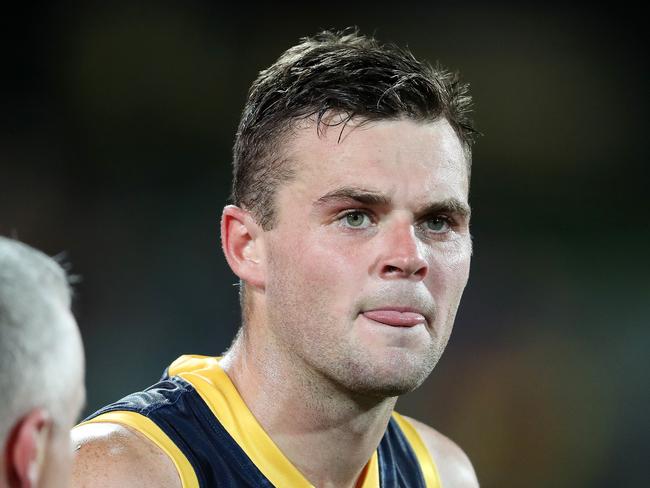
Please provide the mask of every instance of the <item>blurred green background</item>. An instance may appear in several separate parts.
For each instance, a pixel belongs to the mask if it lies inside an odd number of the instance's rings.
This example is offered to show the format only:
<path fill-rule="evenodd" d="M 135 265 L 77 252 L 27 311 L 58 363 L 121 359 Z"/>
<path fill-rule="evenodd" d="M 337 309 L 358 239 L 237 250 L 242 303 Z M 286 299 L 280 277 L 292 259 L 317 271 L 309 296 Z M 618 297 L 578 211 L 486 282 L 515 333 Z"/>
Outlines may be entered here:
<path fill-rule="evenodd" d="M 81 276 L 74 307 L 87 349 L 88 412 L 154 382 L 170 361 L 183 353 L 218 354 L 228 347 L 239 322 L 235 280 L 220 252 L 218 221 L 228 195 L 232 141 L 248 87 L 257 74 L 300 37 L 325 28 L 358 25 L 363 32 L 410 47 L 417 56 L 458 69 L 472 87 L 481 137 L 475 148 L 472 187 L 474 254 L 473 269 L 447 353 L 424 387 L 400 400 L 399 410 L 426 421 L 457 441 L 472 459 L 483 487 L 638 487 L 647 484 L 650 318 L 648 194 L 648 62 L 640 14 L 615 6 L 428 2 L 263 4 L 222 5 L 207 1 L 173 2 L 61 2 L 15 5 L 2 13 L 2 67 L 0 123 L 0 234 L 12 235 L 51 254 L 65 252 L 73 273 Z"/>

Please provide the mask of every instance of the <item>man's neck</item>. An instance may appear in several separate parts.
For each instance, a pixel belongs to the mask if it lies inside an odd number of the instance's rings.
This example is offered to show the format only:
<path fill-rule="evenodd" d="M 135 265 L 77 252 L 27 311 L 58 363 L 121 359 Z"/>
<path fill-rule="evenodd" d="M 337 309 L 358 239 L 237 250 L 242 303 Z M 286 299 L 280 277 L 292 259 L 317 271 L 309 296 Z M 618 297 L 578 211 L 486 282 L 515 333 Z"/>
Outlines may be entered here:
<path fill-rule="evenodd" d="M 241 333 L 237 340 L 220 363 L 235 385 L 246 404 L 260 424 L 278 447 L 299 471 L 314 485 L 320 487 L 353 487 L 381 440 L 397 398 L 373 399 L 365 398 L 347 392 L 316 375 L 295 366 L 281 355 L 273 354 L 267 347 L 257 348 Z"/>

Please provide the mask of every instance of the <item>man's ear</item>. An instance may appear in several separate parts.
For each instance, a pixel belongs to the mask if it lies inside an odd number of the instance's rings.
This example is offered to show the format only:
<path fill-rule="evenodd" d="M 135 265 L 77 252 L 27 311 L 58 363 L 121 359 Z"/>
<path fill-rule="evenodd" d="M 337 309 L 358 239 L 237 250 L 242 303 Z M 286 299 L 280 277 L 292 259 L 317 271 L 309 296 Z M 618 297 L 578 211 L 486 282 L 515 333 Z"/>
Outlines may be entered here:
<path fill-rule="evenodd" d="M 223 251 L 230 267 L 235 274 L 245 282 L 255 287 L 264 288 L 265 284 L 265 270 L 264 251 L 262 235 L 263 231 L 249 212 L 234 205 L 228 205 L 223 210 L 221 222 L 221 239 Z"/>
<path fill-rule="evenodd" d="M 44 461 L 52 423 L 48 413 L 42 409 L 38 408 L 33 410 L 19 420 L 10 433 L 6 446 L 6 474 L 10 486 L 26 487 L 30 488 L 38 486 Z"/>

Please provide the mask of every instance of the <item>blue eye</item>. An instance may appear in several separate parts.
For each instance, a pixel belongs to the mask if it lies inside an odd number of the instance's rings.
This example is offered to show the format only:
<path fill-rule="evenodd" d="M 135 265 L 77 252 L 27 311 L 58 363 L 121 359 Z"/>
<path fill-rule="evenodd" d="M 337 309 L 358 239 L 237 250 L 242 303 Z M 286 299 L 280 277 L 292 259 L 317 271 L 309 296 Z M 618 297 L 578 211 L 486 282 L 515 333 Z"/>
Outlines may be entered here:
<path fill-rule="evenodd" d="M 425 223 L 426 229 L 434 233 L 443 233 L 448 231 L 450 227 L 449 221 L 443 217 L 434 217 L 429 219 Z"/>
<path fill-rule="evenodd" d="M 359 211 L 353 211 L 348 213 L 341 217 L 341 221 L 345 227 L 354 228 L 364 228 L 368 227 L 371 223 L 370 217 L 366 213 Z"/>

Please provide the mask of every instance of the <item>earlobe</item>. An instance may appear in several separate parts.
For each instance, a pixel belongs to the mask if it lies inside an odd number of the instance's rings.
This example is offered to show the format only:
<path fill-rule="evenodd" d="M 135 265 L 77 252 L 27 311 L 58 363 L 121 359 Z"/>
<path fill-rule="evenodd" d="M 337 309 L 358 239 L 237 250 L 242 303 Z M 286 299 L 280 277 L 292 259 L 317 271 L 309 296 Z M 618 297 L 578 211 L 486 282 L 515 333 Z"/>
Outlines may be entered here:
<path fill-rule="evenodd" d="M 252 286 L 263 288 L 265 283 L 264 274 L 263 231 L 248 211 L 233 205 L 228 205 L 223 210 L 221 222 L 221 239 L 223 252 L 230 267 L 235 274 L 246 283 Z"/>
<path fill-rule="evenodd" d="M 7 444 L 8 477 L 10 482 L 10 486 L 33 487 L 37 486 L 44 462 L 51 425 L 51 420 L 47 412 L 42 409 L 34 409 L 17 423 L 10 434 Z"/>

